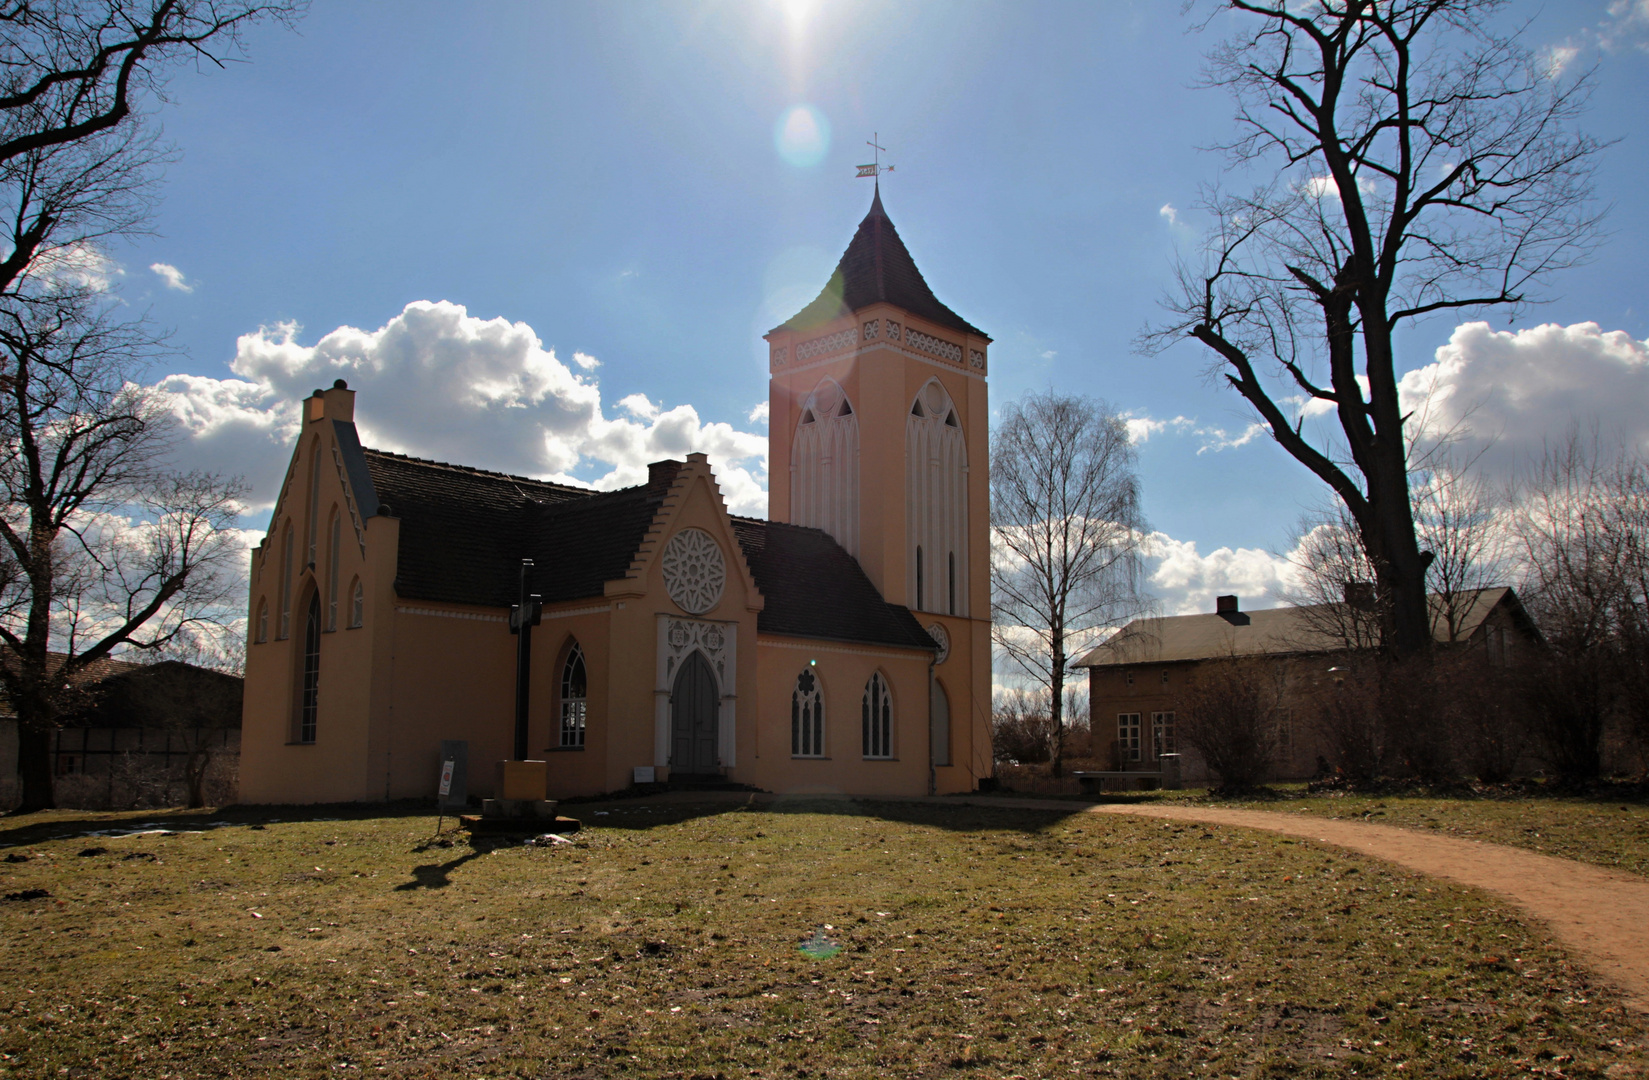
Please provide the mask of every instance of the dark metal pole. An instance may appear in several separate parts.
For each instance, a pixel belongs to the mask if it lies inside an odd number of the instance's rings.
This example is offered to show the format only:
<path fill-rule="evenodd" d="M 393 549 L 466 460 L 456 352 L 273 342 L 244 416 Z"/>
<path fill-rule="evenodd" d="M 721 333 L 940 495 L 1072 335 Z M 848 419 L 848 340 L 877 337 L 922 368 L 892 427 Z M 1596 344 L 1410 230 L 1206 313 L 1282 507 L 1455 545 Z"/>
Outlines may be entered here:
<path fill-rule="evenodd" d="M 519 602 L 512 614 L 511 630 L 518 635 L 515 708 L 514 747 L 513 760 L 526 760 L 528 756 L 528 708 L 530 693 L 531 628 L 538 620 L 535 602 L 538 598 L 527 593 L 528 574 L 533 566 L 532 559 L 522 559 L 520 569 Z"/>

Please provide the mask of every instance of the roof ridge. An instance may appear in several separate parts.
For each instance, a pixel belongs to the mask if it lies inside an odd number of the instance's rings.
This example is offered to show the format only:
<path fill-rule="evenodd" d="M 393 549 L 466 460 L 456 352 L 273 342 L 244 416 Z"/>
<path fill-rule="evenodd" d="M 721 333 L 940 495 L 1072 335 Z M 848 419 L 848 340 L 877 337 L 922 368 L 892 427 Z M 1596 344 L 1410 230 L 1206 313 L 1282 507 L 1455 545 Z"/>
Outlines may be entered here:
<path fill-rule="evenodd" d="M 458 472 L 515 481 L 556 488 L 567 492 L 588 495 L 605 494 L 597 489 L 583 487 L 477 467 L 417 457 L 401 453 L 363 446 L 363 453 L 423 465 L 447 469 Z"/>

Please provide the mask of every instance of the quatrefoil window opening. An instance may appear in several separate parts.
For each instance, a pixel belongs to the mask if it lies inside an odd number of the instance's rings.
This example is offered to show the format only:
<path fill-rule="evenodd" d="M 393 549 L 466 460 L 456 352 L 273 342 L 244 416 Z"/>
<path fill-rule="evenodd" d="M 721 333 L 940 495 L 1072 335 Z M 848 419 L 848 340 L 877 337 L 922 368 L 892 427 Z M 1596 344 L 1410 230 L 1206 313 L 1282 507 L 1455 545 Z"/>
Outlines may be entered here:
<path fill-rule="evenodd" d="M 665 587 L 672 601 L 690 614 L 702 614 L 711 610 L 720 599 L 725 585 L 726 567 L 720 547 L 708 533 L 694 527 L 678 531 L 665 546 L 662 565 Z"/>

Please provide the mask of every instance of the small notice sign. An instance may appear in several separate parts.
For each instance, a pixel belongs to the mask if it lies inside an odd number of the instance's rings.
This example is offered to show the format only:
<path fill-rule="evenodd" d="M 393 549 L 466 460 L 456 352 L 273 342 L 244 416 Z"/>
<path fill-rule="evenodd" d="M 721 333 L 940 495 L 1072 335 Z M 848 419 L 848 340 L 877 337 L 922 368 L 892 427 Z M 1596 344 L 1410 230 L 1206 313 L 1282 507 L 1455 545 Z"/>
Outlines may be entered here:
<path fill-rule="evenodd" d="M 454 774 L 455 762 L 452 758 L 443 760 L 438 793 L 443 802 L 450 793 Z"/>

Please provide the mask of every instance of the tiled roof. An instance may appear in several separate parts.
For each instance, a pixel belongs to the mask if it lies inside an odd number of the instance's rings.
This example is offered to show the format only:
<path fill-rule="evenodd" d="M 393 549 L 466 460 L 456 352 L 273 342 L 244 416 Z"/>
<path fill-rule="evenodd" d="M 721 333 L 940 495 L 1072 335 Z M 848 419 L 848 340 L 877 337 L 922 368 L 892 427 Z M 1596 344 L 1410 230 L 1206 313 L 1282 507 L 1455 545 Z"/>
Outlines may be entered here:
<path fill-rule="evenodd" d="M 907 608 L 886 602 L 857 563 L 835 540 L 822 530 L 774 522 L 735 517 L 731 521 L 757 586 L 766 602 L 758 617 L 758 632 L 928 649 L 936 645 Z"/>
<path fill-rule="evenodd" d="M 659 482 L 605 493 L 367 449 L 363 451 L 374 490 L 385 512 L 399 519 L 401 534 L 396 590 L 401 598 L 502 607 L 517 602 L 520 558 L 536 561 L 530 587 L 550 602 L 602 596 L 605 582 L 623 578 L 668 491 L 673 469 L 660 469 Z M 759 632 L 927 649 L 935 645 L 908 609 L 885 601 L 853 558 L 822 530 L 735 517 L 732 525 L 766 608 L 758 615 Z"/>
<path fill-rule="evenodd" d="M 878 302 L 892 303 L 938 327 L 985 337 L 985 333 L 966 321 L 936 298 L 882 207 L 878 189 L 871 207 L 821 294 L 777 330 L 807 330 Z"/>
<path fill-rule="evenodd" d="M 651 510 L 642 511 L 640 529 L 629 536 L 596 530 L 577 544 L 565 544 L 553 521 L 560 511 L 575 509 L 588 515 L 587 502 L 605 506 L 626 494 L 645 493 L 646 488 L 604 494 L 533 479 L 364 449 L 369 475 L 381 507 L 400 520 L 401 540 L 395 590 L 403 598 L 508 607 L 518 596 L 520 559 L 535 559 L 535 576 L 530 587 L 550 600 L 601 594 L 600 578 L 588 592 L 591 575 L 618 561 L 620 577 L 651 518 Z"/>
<path fill-rule="evenodd" d="M 1180 662 L 1239 656 L 1330 653 L 1343 650 L 1343 637 L 1334 630 L 1343 620 L 1335 613 L 1345 605 L 1323 604 L 1248 611 L 1233 622 L 1218 614 L 1200 614 L 1135 620 L 1072 665 L 1078 668 L 1108 667 L 1141 663 Z M 1478 590 L 1468 604 L 1461 620 L 1460 632 L 1468 640 L 1498 606 L 1507 602 L 1512 619 L 1531 636 L 1538 634 L 1511 588 L 1498 587 Z M 1439 597 L 1431 597 L 1433 636 L 1440 641 L 1447 640 L 1448 631 Z"/>

